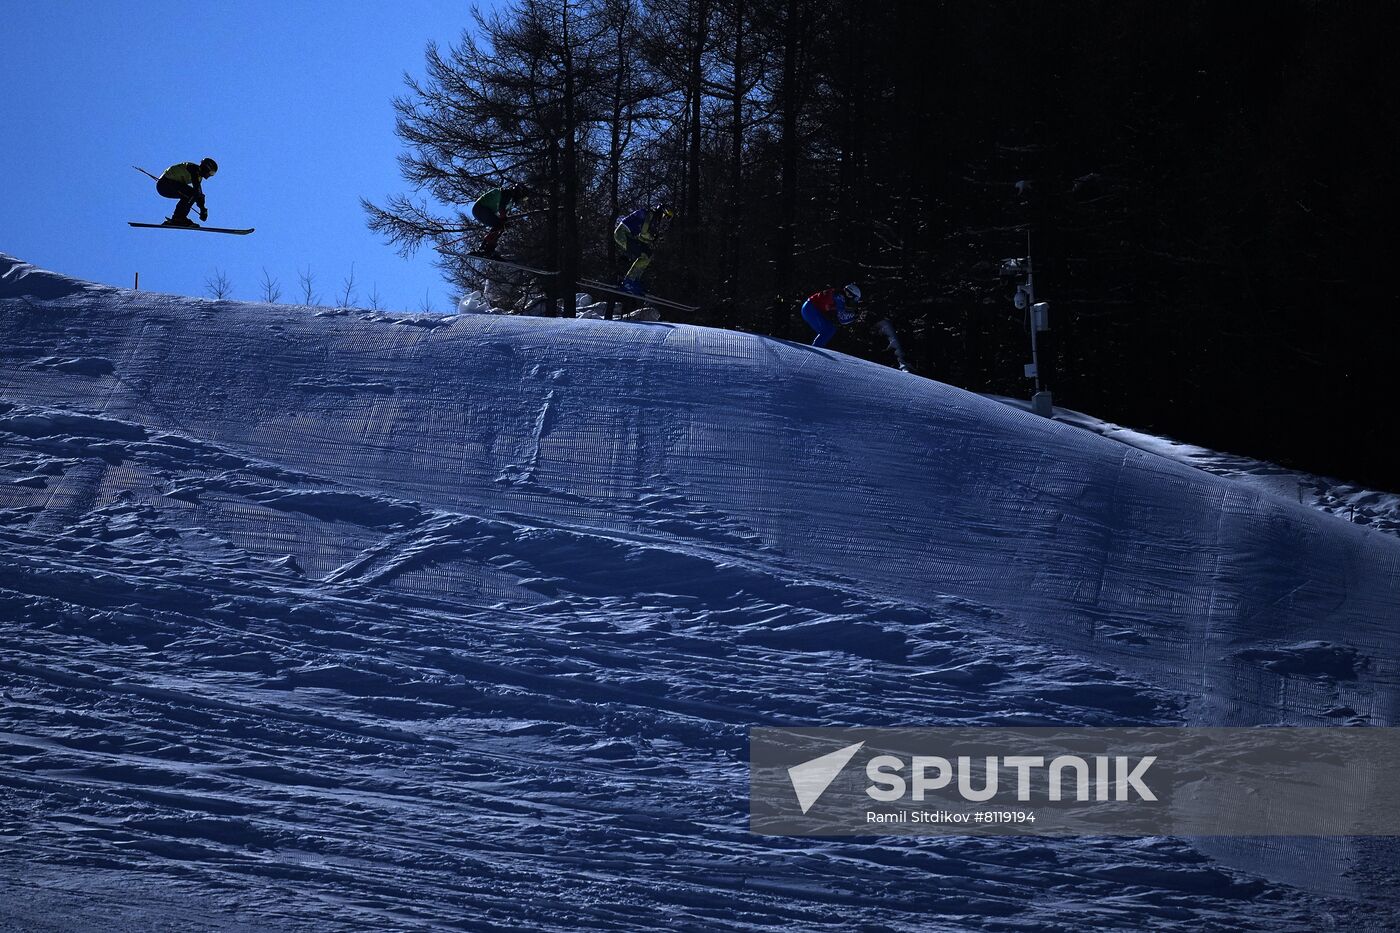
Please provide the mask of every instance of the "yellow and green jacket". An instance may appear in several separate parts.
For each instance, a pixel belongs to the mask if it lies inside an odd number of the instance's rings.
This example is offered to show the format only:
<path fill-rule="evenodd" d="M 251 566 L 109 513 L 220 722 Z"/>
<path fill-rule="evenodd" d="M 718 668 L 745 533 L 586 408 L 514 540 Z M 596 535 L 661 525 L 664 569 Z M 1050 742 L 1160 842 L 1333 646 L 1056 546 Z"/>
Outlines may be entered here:
<path fill-rule="evenodd" d="M 163 172 L 160 180 L 167 180 L 179 184 L 187 185 L 193 188 L 195 193 L 195 202 L 201 206 L 205 205 L 201 182 L 200 167 L 198 163 L 190 162 L 184 162 L 172 165 Z"/>

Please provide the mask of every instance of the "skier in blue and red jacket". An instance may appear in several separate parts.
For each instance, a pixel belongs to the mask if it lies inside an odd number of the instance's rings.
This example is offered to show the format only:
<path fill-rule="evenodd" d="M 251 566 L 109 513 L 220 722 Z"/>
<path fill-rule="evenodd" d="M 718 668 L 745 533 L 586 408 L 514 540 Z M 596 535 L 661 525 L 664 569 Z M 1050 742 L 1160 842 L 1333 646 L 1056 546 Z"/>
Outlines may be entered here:
<path fill-rule="evenodd" d="M 816 333 L 812 346 L 825 347 L 836 332 L 838 325 L 854 323 L 860 316 L 853 306 L 861 301 L 861 290 L 856 284 L 850 284 L 841 289 L 829 288 L 811 295 L 804 303 L 801 310 L 802 317 Z"/>

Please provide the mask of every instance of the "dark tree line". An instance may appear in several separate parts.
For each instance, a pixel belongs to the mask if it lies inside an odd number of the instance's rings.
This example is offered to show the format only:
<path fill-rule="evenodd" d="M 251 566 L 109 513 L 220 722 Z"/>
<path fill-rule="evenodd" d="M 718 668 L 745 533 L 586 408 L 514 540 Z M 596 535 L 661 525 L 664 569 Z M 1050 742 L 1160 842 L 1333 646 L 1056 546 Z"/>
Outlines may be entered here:
<path fill-rule="evenodd" d="M 427 71 L 396 104 L 404 174 L 416 193 L 368 207 L 372 226 L 406 249 L 430 244 L 452 283 L 474 287 L 483 271 L 465 255 L 478 237 L 465 211 L 477 194 L 507 178 L 538 180 L 543 210 L 513 223 L 507 250 L 562 273 L 556 299 L 567 314 L 578 275 L 618 276 L 623 266 L 610 235 L 617 215 L 662 198 L 678 213 L 647 278 L 656 293 L 701 304 L 697 322 L 806 339 L 796 308 L 810 291 L 859 281 L 873 316 L 892 319 L 917 372 L 977 391 L 1026 395 L 1027 325 L 997 271 L 999 259 L 1033 252 L 1038 296 L 1054 305 L 1048 372 L 1058 403 L 1195 442 L 1400 488 L 1400 455 L 1378 443 L 1398 332 L 1385 222 L 1392 201 L 1394 108 L 1379 96 L 1392 18 L 1387 5 L 1291 0 L 1270 4 L 1085 0 L 1080 3 L 815 0 L 517 0 L 483 15 L 452 49 L 428 48 Z M 841 349 L 888 363 L 884 337 L 858 326 L 837 337 Z"/>

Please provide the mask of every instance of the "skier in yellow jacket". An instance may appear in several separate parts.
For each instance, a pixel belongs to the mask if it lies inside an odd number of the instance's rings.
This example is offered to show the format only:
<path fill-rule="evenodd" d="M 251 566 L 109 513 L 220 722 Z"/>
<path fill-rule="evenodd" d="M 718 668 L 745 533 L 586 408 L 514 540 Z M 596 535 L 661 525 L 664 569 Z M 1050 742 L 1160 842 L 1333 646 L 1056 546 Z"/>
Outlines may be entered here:
<path fill-rule="evenodd" d="M 662 202 L 647 208 L 642 208 L 618 219 L 614 234 L 614 240 L 622 249 L 626 257 L 633 261 L 620 286 L 623 291 L 640 296 L 646 293 L 641 279 L 651 261 L 653 249 L 664 233 L 666 225 L 672 216 L 672 211 Z"/>
<path fill-rule="evenodd" d="M 217 163 L 211 158 L 206 157 L 199 163 L 185 162 L 172 165 L 165 170 L 157 181 L 157 192 L 164 197 L 178 200 L 178 204 L 170 217 L 165 220 L 165 225 L 190 227 L 197 226 L 188 216 L 192 206 L 198 205 L 201 222 L 207 220 L 208 213 L 201 182 L 213 176 L 218 170 Z"/>

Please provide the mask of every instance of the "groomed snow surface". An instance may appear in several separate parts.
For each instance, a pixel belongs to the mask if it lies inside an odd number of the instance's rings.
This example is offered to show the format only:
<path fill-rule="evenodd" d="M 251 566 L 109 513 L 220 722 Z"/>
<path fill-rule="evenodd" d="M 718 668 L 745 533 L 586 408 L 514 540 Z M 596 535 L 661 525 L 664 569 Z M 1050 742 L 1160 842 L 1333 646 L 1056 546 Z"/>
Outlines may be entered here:
<path fill-rule="evenodd" d="M 1370 929 L 1396 922 L 1396 847 L 1388 840 L 963 837 L 761 838 L 747 832 L 747 729 L 756 725 L 1396 725 L 1400 541 L 1379 521 L 1362 525 L 1270 489 L 903 372 L 777 339 L 680 325 L 474 315 L 431 317 L 246 304 L 137 293 L 77 282 L 0 257 L 0 930 L 725 930 Z"/>

